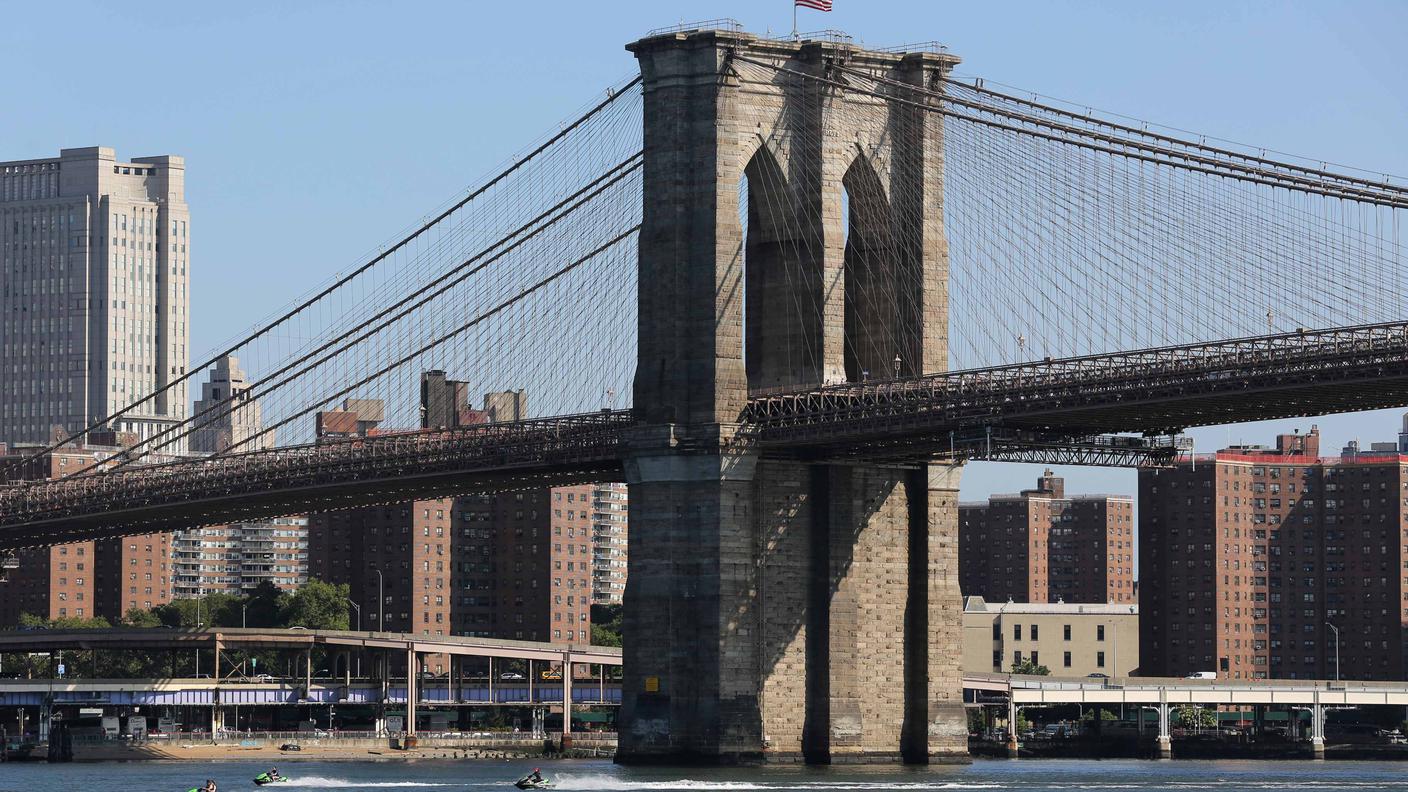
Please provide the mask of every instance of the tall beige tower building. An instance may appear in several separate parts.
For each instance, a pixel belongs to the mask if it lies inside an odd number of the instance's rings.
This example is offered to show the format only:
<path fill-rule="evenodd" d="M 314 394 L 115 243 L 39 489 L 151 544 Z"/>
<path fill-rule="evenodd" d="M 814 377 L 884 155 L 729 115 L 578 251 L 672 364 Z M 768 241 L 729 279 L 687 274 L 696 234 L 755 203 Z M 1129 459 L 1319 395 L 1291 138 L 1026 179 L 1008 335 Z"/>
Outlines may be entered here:
<path fill-rule="evenodd" d="M 184 375 L 188 360 L 188 210 L 184 197 L 184 160 L 174 155 L 119 161 L 111 147 L 63 149 L 56 158 L 0 162 L 0 373 L 0 443 L 46 440 L 60 429 L 71 433 Z M 179 385 L 117 421 L 111 428 L 146 438 L 187 416 L 186 386 Z"/>
<path fill-rule="evenodd" d="M 201 397 L 195 402 L 193 415 L 196 428 L 190 437 L 191 451 L 203 453 L 218 453 L 234 447 L 241 451 L 261 450 L 272 446 L 274 435 L 272 431 L 256 437 L 262 429 L 261 413 L 257 399 L 251 397 L 249 384 L 236 356 L 227 355 L 218 359 L 208 373 L 207 380 L 202 386 Z"/>

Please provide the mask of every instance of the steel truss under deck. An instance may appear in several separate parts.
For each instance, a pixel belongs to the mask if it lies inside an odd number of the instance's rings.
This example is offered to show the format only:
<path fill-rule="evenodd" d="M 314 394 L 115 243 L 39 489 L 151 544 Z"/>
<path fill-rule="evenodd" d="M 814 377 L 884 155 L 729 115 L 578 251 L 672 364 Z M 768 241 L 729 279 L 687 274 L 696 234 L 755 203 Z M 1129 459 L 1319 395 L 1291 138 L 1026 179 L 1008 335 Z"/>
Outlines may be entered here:
<path fill-rule="evenodd" d="M 945 373 L 891 381 L 837 386 L 752 398 L 742 417 L 744 437 L 765 456 L 882 465 L 977 459 L 1076 464 L 1135 465 L 1167 463 L 1180 447 L 1174 434 L 1187 427 L 1408 405 L 1408 321 L 1300 332 Z M 98 472 L 0 489 L 0 551 L 23 547 L 460 494 L 624 479 L 623 466 L 637 424 L 630 410 L 606 410 L 595 413 L 335 441 L 198 460 Z"/>

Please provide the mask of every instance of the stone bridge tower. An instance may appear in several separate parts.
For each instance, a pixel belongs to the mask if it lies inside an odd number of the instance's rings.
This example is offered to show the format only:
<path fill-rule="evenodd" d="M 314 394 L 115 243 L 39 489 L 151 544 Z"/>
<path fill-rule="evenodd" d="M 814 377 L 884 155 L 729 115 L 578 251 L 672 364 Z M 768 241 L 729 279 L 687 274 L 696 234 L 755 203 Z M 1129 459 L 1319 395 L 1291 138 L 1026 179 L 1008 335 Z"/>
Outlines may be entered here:
<path fill-rule="evenodd" d="M 631 45 L 644 77 L 644 224 L 640 235 L 639 354 L 633 401 L 644 420 L 627 463 L 632 523 L 625 607 L 626 669 L 619 762 L 852 761 L 929 761 L 967 757 L 960 674 L 961 606 L 957 583 L 957 468 L 865 468 L 820 460 L 760 459 L 738 428 L 750 389 L 812 387 L 826 383 L 947 368 L 947 251 L 942 222 L 942 117 L 915 105 L 837 91 L 842 65 L 894 81 L 934 88 L 958 59 L 935 53 L 884 54 L 828 42 L 778 42 L 736 32 L 693 31 L 646 38 Z M 855 266 L 862 256 L 885 266 Z"/>

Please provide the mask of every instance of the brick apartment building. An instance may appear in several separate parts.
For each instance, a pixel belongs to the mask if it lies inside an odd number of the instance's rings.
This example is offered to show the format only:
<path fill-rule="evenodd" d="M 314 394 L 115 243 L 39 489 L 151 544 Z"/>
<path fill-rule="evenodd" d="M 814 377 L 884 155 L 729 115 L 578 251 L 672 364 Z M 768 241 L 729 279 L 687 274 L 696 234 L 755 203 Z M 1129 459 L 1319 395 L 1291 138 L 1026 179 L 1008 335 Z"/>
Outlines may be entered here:
<path fill-rule="evenodd" d="M 456 499 L 457 515 L 465 526 L 474 526 L 467 542 L 462 529 L 457 536 L 456 561 L 459 574 L 454 620 L 456 634 L 529 640 L 586 643 L 590 637 L 590 606 L 592 599 L 592 487 L 588 485 L 505 493 Z"/>
<path fill-rule="evenodd" d="M 114 623 L 133 607 L 150 608 L 170 601 L 173 594 L 172 535 L 163 533 L 22 550 L 16 554 L 17 567 L 9 572 L 6 582 L 0 583 L 0 626 L 14 626 L 25 613 L 47 619 L 103 617 Z M 20 445 L 7 447 L 0 443 L 0 460 L 33 455 L 32 459 L 12 475 L 12 479 L 36 480 L 70 475 L 120 450 L 114 445 L 63 448 L 35 456 L 40 447 Z"/>
<path fill-rule="evenodd" d="M 595 486 L 588 485 L 417 501 L 314 515 L 309 522 L 309 576 L 349 584 L 352 599 L 361 605 L 362 626 L 376 630 L 384 617 L 386 630 L 542 641 L 586 643 L 590 638 L 590 607 L 593 596 L 593 523 Z M 466 386 L 432 370 L 422 377 L 422 412 L 426 428 L 448 428 L 523 417 L 527 399 L 521 391 L 485 395 L 485 410 L 469 409 L 465 403 Z M 318 415 L 318 430 L 321 437 L 375 434 L 384 415 L 381 403 L 364 400 Z"/>
<path fill-rule="evenodd" d="M 979 596 L 990 602 L 1043 603 L 1134 603 L 1133 501 L 1130 496 L 1098 495 L 1065 496 L 1064 479 L 1047 470 L 1037 481 L 1036 488 L 1009 495 L 994 495 L 986 503 L 961 503 L 959 508 L 960 588 L 965 596 Z"/>
<path fill-rule="evenodd" d="M 1335 678 L 1370 680 L 1405 679 L 1404 624 L 1408 615 L 1408 457 L 1393 443 L 1376 444 L 1366 453 L 1351 443 L 1339 457 L 1320 458 L 1319 433 L 1314 427 L 1309 434 L 1278 435 L 1275 448 L 1236 446 L 1178 463 L 1172 469 L 1140 470 L 1141 670 L 1146 675 L 1177 675 L 1209 670 L 1230 678 Z M 1336 669 L 1336 628 L 1340 660 Z"/>

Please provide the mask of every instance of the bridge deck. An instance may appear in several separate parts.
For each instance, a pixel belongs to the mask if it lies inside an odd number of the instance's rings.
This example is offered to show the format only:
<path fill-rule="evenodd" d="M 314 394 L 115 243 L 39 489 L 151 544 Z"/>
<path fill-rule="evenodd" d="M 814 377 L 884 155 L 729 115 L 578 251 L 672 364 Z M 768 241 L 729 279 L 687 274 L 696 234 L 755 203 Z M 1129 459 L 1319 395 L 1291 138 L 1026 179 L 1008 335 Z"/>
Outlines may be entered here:
<path fill-rule="evenodd" d="M 1408 321 L 1273 335 L 983 369 L 755 397 L 741 416 L 747 436 L 765 455 L 848 460 L 869 464 L 914 463 L 953 457 L 1008 459 L 1020 448 L 1077 450 L 1095 464 L 1129 464 L 1151 458 L 1141 438 L 1110 438 L 1105 433 L 1165 434 L 1193 426 L 1403 406 L 1408 405 Z M 624 479 L 623 462 L 636 420 L 630 410 L 607 410 L 596 413 L 367 438 L 90 474 L 0 490 L 0 550 L 466 493 Z"/>
<path fill-rule="evenodd" d="M 931 454 L 955 435 L 982 437 L 985 426 L 1024 430 L 1033 434 L 1077 437 L 1116 432 L 1164 434 L 1196 426 L 1403 406 L 1408 403 L 1408 321 L 1283 334 L 1030 363 L 760 397 L 750 403 L 745 420 L 758 427 L 765 444 L 833 450 L 850 448 L 855 456 Z"/>

